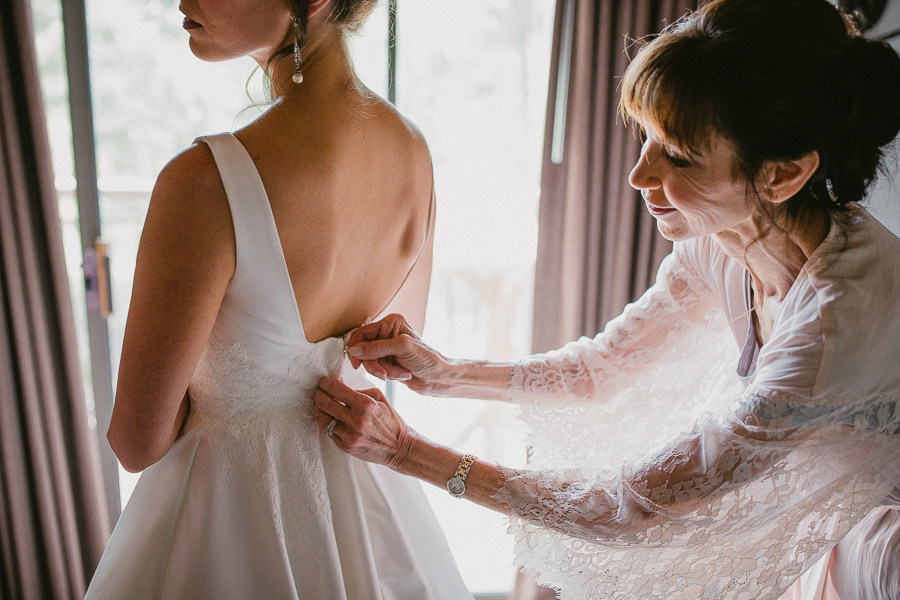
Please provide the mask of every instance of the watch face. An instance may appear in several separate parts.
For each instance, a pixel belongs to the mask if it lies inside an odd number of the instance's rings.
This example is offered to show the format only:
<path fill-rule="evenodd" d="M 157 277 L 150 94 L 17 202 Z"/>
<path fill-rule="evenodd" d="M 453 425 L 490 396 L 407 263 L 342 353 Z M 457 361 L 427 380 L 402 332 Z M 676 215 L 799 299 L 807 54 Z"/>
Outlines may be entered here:
<path fill-rule="evenodd" d="M 452 495 L 458 496 L 462 495 L 465 491 L 465 485 L 463 480 L 457 477 L 454 477 L 447 482 L 447 487 L 449 491 Z"/>

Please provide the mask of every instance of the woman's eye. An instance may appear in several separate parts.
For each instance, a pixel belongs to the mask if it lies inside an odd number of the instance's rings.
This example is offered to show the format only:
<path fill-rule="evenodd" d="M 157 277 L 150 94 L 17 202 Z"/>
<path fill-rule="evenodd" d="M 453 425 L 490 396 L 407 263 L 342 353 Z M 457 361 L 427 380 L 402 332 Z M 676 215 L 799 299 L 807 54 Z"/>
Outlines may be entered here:
<path fill-rule="evenodd" d="M 664 150 L 663 155 L 667 161 L 671 164 L 676 168 L 684 168 L 689 167 L 691 163 L 686 159 L 679 157 L 675 156 Z"/>

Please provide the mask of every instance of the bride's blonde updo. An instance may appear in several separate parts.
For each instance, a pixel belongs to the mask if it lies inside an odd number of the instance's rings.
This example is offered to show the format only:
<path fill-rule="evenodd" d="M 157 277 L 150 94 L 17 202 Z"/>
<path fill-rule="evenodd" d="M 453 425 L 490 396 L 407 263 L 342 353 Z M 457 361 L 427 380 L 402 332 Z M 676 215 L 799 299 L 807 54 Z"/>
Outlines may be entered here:
<path fill-rule="evenodd" d="M 884 149 L 900 131 L 900 57 L 887 43 L 863 38 L 850 20 L 826 0 L 714 0 L 667 28 L 639 51 L 623 76 L 621 109 L 625 118 L 650 126 L 672 144 L 690 150 L 702 150 L 714 131 L 730 140 L 737 150 L 736 176 L 744 177 L 751 189 L 765 161 L 796 158 L 816 150 L 821 163 L 807 185 L 785 205 L 785 216 L 798 219 L 813 212 L 841 213 L 849 202 L 861 201 L 879 170 Z"/>

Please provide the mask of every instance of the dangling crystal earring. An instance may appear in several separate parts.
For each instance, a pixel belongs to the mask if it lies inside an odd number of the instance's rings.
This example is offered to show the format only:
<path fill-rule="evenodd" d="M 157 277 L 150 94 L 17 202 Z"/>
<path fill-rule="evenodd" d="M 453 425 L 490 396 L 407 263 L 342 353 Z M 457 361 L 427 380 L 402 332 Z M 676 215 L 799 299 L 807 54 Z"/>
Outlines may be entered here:
<path fill-rule="evenodd" d="M 300 66 L 302 61 L 299 31 L 299 25 L 296 17 L 292 15 L 291 17 L 293 25 L 295 36 L 293 52 L 293 56 L 295 67 L 295 72 L 292 77 L 292 81 L 297 84 L 303 83 L 303 75 Z"/>

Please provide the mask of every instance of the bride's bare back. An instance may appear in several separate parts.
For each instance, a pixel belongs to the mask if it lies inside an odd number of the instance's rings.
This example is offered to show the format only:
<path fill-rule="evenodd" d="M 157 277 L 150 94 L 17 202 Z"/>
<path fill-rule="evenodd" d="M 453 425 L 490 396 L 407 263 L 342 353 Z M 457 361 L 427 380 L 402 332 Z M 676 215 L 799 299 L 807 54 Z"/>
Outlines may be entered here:
<path fill-rule="evenodd" d="M 299 86 L 290 83 L 293 66 L 290 60 L 268 64 L 274 52 L 293 41 L 292 31 L 277 32 L 290 22 L 289 6 L 257 0 L 242 0 L 227 10 L 215 2 L 198 7 L 182 3 L 188 17 L 201 22 L 191 29 L 191 49 L 203 59 L 218 60 L 249 54 L 262 66 L 270 66 L 273 81 L 286 83 L 278 89 L 280 98 L 262 117 L 236 134 L 255 164 L 269 198 L 307 338 L 311 342 L 342 334 L 379 314 L 403 286 L 391 309 L 408 315 L 413 325 L 421 328 L 430 274 L 433 183 L 430 159 L 422 136 L 389 105 L 357 83 L 346 52 L 343 30 L 321 14 L 330 5 L 324 0 L 309 1 L 310 31 L 303 62 L 305 81 Z M 138 471 L 155 462 L 168 451 L 178 434 L 191 405 L 186 390 L 214 323 L 236 264 L 235 230 L 222 181 L 209 148 L 201 142 L 176 157 L 162 170 L 153 192 L 139 250 L 120 367 L 114 411 L 107 437 L 126 470 Z M 248 14 L 232 12 L 236 6 Z"/>
<path fill-rule="evenodd" d="M 324 96 L 322 103 L 306 102 L 300 119 L 288 100 L 255 123 L 236 134 L 253 158 L 269 197 L 307 337 L 311 341 L 341 334 L 376 316 L 389 303 L 426 247 L 432 204 L 432 172 L 427 148 L 421 135 L 387 103 L 352 85 L 341 93 Z M 429 251 L 406 283 L 401 301 L 421 319 L 431 265 Z"/>

